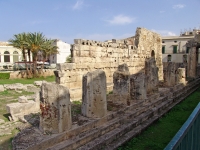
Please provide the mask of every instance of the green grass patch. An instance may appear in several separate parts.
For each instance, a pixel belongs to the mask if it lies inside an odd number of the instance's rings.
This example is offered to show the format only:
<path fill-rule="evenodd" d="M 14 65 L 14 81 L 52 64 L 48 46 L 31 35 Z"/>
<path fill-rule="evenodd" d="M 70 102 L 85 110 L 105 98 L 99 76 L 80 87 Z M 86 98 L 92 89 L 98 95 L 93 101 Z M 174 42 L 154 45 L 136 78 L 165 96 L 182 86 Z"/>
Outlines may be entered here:
<path fill-rule="evenodd" d="M 156 122 L 148 128 L 138 136 L 132 139 L 117 149 L 120 150 L 159 150 L 164 149 L 171 140 L 182 126 L 188 118 L 195 108 L 200 101 L 200 88 L 192 94 L 179 104 L 175 106 L 175 107 Z"/>
<path fill-rule="evenodd" d="M 9 79 L 10 77 L 10 73 L 0 73 L 0 77 L 1 81 L 3 79 Z"/>
<path fill-rule="evenodd" d="M 35 80 L 36 81 L 39 81 L 44 80 L 48 82 L 54 82 L 55 80 L 55 76 L 47 76 L 49 77 L 44 77 L 34 78 L 28 79 L 24 78 L 20 79 L 0 79 L 0 84 L 12 84 L 16 83 L 29 84 L 33 84 Z"/>

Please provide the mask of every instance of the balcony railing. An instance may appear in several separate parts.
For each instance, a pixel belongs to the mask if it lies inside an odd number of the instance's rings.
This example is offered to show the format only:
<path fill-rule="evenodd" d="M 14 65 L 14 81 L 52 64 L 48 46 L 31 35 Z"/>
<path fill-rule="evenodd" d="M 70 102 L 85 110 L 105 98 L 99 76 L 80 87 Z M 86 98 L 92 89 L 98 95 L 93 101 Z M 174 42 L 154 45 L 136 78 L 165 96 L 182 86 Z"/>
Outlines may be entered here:
<path fill-rule="evenodd" d="M 165 148 L 165 150 L 200 150 L 200 103 L 199 103 L 194 110 L 187 120 L 181 128 L 173 138 L 170 142 Z"/>

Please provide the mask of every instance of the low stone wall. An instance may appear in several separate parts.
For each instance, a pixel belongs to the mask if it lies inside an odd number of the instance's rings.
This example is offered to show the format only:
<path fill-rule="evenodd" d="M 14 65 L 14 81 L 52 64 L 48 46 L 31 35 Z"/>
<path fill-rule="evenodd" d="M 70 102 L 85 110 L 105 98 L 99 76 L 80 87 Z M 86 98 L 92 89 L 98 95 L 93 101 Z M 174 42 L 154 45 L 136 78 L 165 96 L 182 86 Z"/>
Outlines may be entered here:
<path fill-rule="evenodd" d="M 10 79 L 17 79 L 18 77 L 18 79 L 22 78 L 26 78 L 26 70 L 18 70 L 20 71 L 15 71 L 10 73 Z M 42 69 L 44 70 L 40 69 L 39 68 L 38 72 L 40 75 L 45 77 L 48 76 L 54 76 L 54 71 L 56 70 L 50 69 Z"/>

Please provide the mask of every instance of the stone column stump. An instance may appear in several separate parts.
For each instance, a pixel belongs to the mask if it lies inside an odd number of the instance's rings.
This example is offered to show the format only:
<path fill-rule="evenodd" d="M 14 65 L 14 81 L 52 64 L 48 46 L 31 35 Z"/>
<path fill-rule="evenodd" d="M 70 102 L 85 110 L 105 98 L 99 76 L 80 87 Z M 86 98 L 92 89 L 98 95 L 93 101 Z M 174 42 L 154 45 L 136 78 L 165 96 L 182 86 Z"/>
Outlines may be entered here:
<path fill-rule="evenodd" d="M 115 99 L 114 103 L 121 103 L 127 105 L 129 103 L 130 95 L 130 74 L 127 64 L 123 64 L 118 66 L 118 70 L 114 72 L 113 77 L 113 81 L 114 85 L 113 89 L 113 93 L 115 97 Z"/>
<path fill-rule="evenodd" d="M 72 125 L 71 110 L 71 106 L 69 90 L 65 87 L 57 84 L 51 83 L 43 83 L 41 87 L 40 110 L 41 108 L 40 123 L 40 128 L 43 132 L 48 133 L 60 133 L 62 132 L 70 129 Z"/>
<path fill-rule="evenodd" d="M 99 118 L 104 117 L 107 113 L 107 109 L 106 90 L 106 76 L 104 71 L 97 69 L 99 70 L 91 71 L 93 72 L 89 72 L 83 76 L 82 89 L 83 90 L 82 97 L 82 105 L 81 110 L 83 115 L 87 117 L 94 118 Z"/>

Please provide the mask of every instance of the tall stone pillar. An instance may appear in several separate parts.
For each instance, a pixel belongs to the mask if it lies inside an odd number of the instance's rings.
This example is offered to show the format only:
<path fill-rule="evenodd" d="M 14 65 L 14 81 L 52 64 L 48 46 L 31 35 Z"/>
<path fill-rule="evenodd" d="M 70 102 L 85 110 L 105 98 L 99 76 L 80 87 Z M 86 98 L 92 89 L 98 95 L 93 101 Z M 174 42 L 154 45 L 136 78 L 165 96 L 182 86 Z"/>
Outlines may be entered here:
<path fill-rule="evenodd" d="M 158 91 L 159 77 L 159 75 L 158 68 L 156 64 L 155 58 L 148 58 L 150 59 L 146 59 L 145 62 L 145 70 L 146 82 L 146 86 L 147 92 L 148 94 L 152 93 L 156 91 Z"/>
<path fill-rule="evenodd" d="M 143 100 L 147 98 L 147 94 L 146 81 L 145 74 L 143 73 L 136 73 L 138 74 L 134 74 L 130 76 L 130 94 L 131 100 Z"/>
<path fill-rule="evenodd" d="M 60 133 L 62 132 L 70 129 L 72 125 L 71 110 L 71 108 L 70 95 L 68 90 L 67 87 L 62 86 L 57 84 L 49 83 L 43 83 L 41 87 L 40 110 L 41 108 L 40 123 L 40 128 L 43 132 L 52 133 Z"/>
<path fill-rule="evenodd" d="M 185 84 L 186 82 L 186 75 L 185 68 L 178 68 L 178 72 L 177 70 L 178 73 L 177 74 L 178 78 L 177 76 L 177 81 L 178 83 L 182 83 Z"/>
<path fill-rule="evenodd" d="M 99 69 L 91 72 L 89 72 L 83 76 L 82 91 L 83 89 L 82 98 L 82 106 L 81 110 L 83 115 L 87 117 L 94 118 L 99 118 L 104 117 L 107 113 L 107 109 L 106 90 L 106 76 L 104 71 Z"/>
<path fill-rule="evenodd" d="M 113 89 L 113 93 L 115 97 L 115 103 L 122 103 L 126 105 L 127 105 L 128 102 L 130 97 L 130 74 L 127 64 L 123 64 L 118 66 L 118 70 L 114 72 L 113 77 L 113 81 L 114 85 Z"/>

